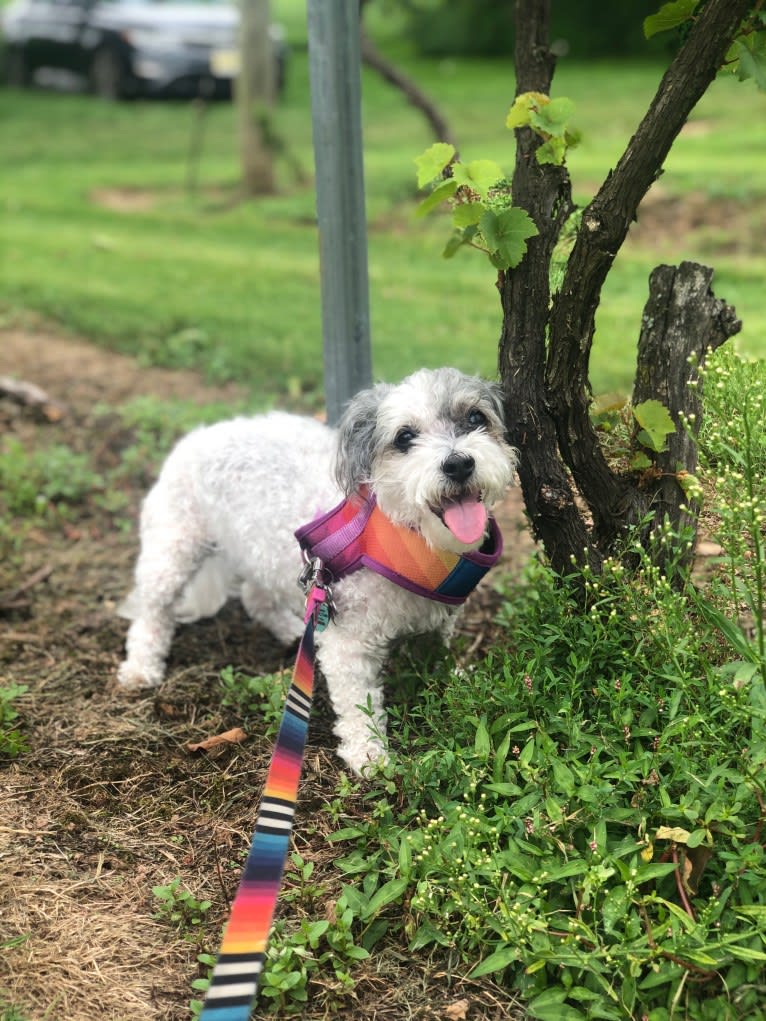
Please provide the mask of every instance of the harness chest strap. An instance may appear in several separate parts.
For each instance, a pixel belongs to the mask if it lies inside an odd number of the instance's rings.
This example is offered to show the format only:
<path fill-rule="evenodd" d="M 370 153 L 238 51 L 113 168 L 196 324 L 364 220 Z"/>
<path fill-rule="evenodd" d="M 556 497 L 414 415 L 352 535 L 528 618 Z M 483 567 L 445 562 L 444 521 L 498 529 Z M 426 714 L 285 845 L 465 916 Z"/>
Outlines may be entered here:
<path fill-rule="evenodd" d="M 489 534 L 480 550 L 462 555 L 430 547 L 420 533 L 401 525 L 394 524 L 378 507 L 374 496 L 364 490 L 350 496 L 333 509 L 296 531 L 296 537 L 307 556 L 321 559 L 330 578 L 337 580 L 362 568 L 366 568 L 421 596 L 451 605 L 462 604 L 489 569 L 496 564 L 503 552 L 502 536 L 493 518 L 489 518 Z"/>

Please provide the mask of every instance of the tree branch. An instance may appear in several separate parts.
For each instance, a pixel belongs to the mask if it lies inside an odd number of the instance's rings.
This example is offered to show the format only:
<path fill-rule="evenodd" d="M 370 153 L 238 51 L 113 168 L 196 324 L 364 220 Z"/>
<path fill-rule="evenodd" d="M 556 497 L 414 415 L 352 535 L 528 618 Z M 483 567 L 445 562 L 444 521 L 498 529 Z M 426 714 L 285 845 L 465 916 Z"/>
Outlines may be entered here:
<path fill-rule="evenodd" d="M 602 286 L 635 216 L 639 203 L 660 172 L 670 148 L 692 110 L 714 78 L 752 0 L 710 0 L 700 12 L 684 44 L 664 76 L 648 110 L 623 155 L 585 211 L 561 288 L 554 300 L 551 316 L 547 385 L 558 426 L 558 440 L 561 453 L 592 512 L 596 534 L 608 543 L 613 522 L 625 497 L 624 484 L 608 468 L 589 417 L 590 396 L 588 374 L 595 318 Z"/>

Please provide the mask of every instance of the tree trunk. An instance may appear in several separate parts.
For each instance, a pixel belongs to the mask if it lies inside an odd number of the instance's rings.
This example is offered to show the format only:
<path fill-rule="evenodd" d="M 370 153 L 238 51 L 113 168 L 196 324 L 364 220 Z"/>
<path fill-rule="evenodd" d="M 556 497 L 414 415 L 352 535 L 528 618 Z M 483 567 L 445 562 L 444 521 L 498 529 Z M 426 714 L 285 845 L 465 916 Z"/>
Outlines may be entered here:
<path fill-rule="evenodd" d="M 517 130 L 517 154 L 512 189 L 515 204 L 527 210 L 539 230 L 518 267 L 499 276 L 503 321 L 499 349 L 499 367 L 505 389 L 510 438 L 521 451 L 520 479 L 533 527 L 557 572 L 566 574 L 574 563 L 590 563 L 596 570 L 630 523 L 637 521 L 642 500 L 637 479 L 611 470 L 590 419 L 589 363 L 596 312 L 604 282 L 645 193 L 662 170 L 662 164 L 687 117 L 716 74 L 752 0 L 710 0 L 700 11 L 685 41 L 662 80 L 655 97 L 621 158 L 583 214 L 559 291 L 549 294 L 550 257 L 573 207 L 567 168 L 538 164 L 534 153 L 543 140 L 528 127 Z M 531 91 L 549 94 L 555 61 L 549 46 L 550 0 L 517 0 L 515 62 L 518 94 Z"/>
<path fill-rule="evenodd" d="M 249 196 L 274 193 L 275 187 L 270 121 L 276 89 L 274 56 L 269 32 L 270 22 L 270 0 L 241 0 L 240 54 L 241 65 L 236 84 L 236 99 L 238 110 L 240 153 L 243 191 Z"/>
<path fill-rule="evenodd" d="M 742 328 L 732 307 L 715 298 L 710 287 L 714 270 L 691 262 L 682 262 L 679 267 L 659 266 L 651 273 L 649 298 L 643 312 L 632 404 L 636 406 L 648 400 L 657 400 L 666 407 L 677 429 L 668 438 L 665 451 L 655 453 L 647 451 L 653 465 L 639 476 L 638 515 L 642 520 L 648 511 L 654 511 L 645 539 L 653 544 L 661 565 L 667 554 L 661 544 L 653 542 L 667 521 L 677 535 L 694 528 L 696 505 L 683 484 L 684 473 L 693 475 L 697 465 L 696 438 L 702 423 L 702 396 L 698 370 L 709 352 L 715 350 Z M 682 564 L 690 561 L 693 550 L 689 549 L 679 553 Z"/>

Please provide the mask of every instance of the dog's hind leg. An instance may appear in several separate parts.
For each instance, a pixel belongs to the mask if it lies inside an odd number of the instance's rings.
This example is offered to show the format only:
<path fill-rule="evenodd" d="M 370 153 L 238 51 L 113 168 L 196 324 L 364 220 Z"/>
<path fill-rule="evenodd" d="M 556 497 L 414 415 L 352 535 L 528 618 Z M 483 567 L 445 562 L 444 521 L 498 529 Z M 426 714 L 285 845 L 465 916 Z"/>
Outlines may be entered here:
<path fill-rule="evenodd" d="M 165 674 L 165 663 L 172 641 L 177 619 L 176 608 L 187 586 L 211 551 L 200 532 L 190 520 L 180 521 L 165 514 L 153 514 L 150 506 L 144 516 L 142 531 L 142 548 L 136 565 L 135 588 L 121 610 L 123 615 L 133 618 L 127 637 L 127 654 L 118 671 L 118 683 L 125 688 L 157 687 Z"/>
<path fill-rule="evenodd" d="M 279 641 L 288 646 L 300 639 L 304 629 L 302 617 L 292 607 L 292 593 L 288 594 L 273 589 L 267 590 L 251 581 L 247 581 L 242 584 L 240 596 L 246 611 L 253 620 L 267 628 Z"/>

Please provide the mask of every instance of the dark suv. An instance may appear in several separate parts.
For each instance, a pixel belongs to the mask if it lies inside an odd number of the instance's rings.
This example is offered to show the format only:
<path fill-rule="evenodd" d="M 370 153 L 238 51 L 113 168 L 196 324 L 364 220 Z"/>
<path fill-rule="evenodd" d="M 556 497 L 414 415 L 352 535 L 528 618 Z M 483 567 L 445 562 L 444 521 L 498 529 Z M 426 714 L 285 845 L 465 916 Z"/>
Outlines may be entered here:
<path fill-rule="evenodd" d="M 16 87 L 29 86 L 39 71 L 65 73 L 75 79 L 85 79 L 96 94 L 112 99 L 144 95 L 229 96 L 238 65 L 237 35 L 239 20 L 237 4 L 221 0 L 35 0 L 14 0 L 1 12 L 7 82 Z M 278 92 L 283 85 L 287 52 L 282 32 L 275 26 L 271 32 Z"/>

